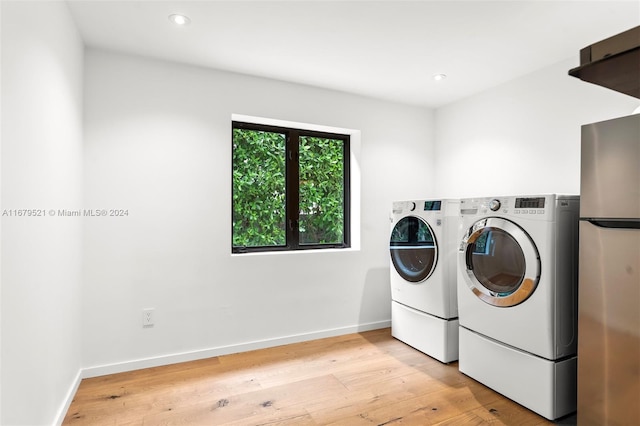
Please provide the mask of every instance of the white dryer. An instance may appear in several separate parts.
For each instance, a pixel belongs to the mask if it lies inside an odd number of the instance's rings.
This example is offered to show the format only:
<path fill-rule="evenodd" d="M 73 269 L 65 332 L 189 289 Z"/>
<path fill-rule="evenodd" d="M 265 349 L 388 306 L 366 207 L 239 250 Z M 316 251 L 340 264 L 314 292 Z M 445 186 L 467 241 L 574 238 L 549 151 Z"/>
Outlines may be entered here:
<path fill-rule="evenodd" d="M 459 216 L 459 200 L 443 199 L 394 202 L 392 208 L 390 246 L 390 277 L 392 301 L 392 335 L 396 338 L 442 362 L 446 363 L 458 360 L 458 331 L 456 289 L 456 253 L 458 242 L 460 221 Z"/>
<path fill-rule="evenodd" d="M 552 421 L 576 411 L 577 335 L 577 280 L 579 196 L 542 195 L 521 197 L 514 196 L 462 199 L 460 206 L 463 232 L 458 251 L 458 294 L 460 329 L 459 367 L 460 371 Z"/>

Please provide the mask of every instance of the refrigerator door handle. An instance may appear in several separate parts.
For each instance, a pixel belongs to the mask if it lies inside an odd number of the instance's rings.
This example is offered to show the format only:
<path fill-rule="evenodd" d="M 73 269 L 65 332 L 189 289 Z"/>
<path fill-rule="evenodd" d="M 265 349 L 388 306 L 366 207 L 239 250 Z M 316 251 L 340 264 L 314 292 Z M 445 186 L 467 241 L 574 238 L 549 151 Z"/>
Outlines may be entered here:
<path fill-rule="evenodd" d="M 599 227 L 604 228 L 611 228 L 634 229 L 640 229 L 640 219 L 607 219 L 585 218 L 581 218 L 581 220 L 587 221 L 592 224 Z"/>

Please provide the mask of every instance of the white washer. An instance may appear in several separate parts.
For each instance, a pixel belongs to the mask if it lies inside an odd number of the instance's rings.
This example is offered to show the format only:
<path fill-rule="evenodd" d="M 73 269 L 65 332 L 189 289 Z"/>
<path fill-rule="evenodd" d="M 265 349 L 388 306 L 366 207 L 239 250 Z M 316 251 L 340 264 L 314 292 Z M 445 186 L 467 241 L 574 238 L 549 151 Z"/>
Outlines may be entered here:
<path fill-rule="evenodd" d="M 548 419 L 554 420 L 576 411 L 577 289 L 577 275 L 579 196 L 540 195 L 521 197 L 493 197 L 461 200 L 462 236 L 458 251 L 458 295 L 460 330 L 459 367 L 460 371 Z"/>
<path fill-rule="evenodd" d="M 456 253 L 458 241 L 460 221 L 459 216 L 459 200 L 444 199 L 394 202 L 391 219 L 390 253 L 391 257 L 390 277 L 392 301 L 392 335 L 396 338 L 442 362 L 446 363 L 458 360 L 458 330 L 456 288 Z"/>

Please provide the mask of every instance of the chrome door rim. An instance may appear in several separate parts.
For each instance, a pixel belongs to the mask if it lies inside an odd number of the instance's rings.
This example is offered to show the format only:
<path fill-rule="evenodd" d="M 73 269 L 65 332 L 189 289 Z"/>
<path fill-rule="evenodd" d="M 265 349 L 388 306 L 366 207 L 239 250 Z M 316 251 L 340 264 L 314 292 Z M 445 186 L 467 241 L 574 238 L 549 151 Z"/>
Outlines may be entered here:
<path fill-rule="evenodd" d="M 527 233 L 516 224 L 506 219 L 493 217 L 478 220 L 467 230 L 459 249 L 459 264 L 465 271 L 464 277 L 467 285 L 478 298 L 491 305 L 499 307 L 508 307 L 517 305 L 523 302 L 533 294 L 539 282 L 541 269 L 539 253 L 534 243 Z M 467 251 L 469 247 L 480 235 L 485 228 L 492 228 L 499 229 L 509 234 L 519 245 L 523 253 L 525 261 L 525 273 L 517 289 L 507 295 L 501 295 L 490 290 L 480 283 L 472 271 L 467 266 Z"/>

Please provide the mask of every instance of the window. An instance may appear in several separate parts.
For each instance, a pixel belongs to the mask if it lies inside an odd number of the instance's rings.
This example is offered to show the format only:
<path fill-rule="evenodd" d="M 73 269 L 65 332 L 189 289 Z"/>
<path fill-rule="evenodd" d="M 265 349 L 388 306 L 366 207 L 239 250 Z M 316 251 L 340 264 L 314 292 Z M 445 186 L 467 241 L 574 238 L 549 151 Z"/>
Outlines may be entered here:
<path fill-rule="evenodd" d="M 232 252 L 237 253 L 247 252 L 331 248 L 345 248 L 350 246 L 350 198 L 349 193 L 350 135 L 345 135 L 233 121 L 232 190 Z"/>

